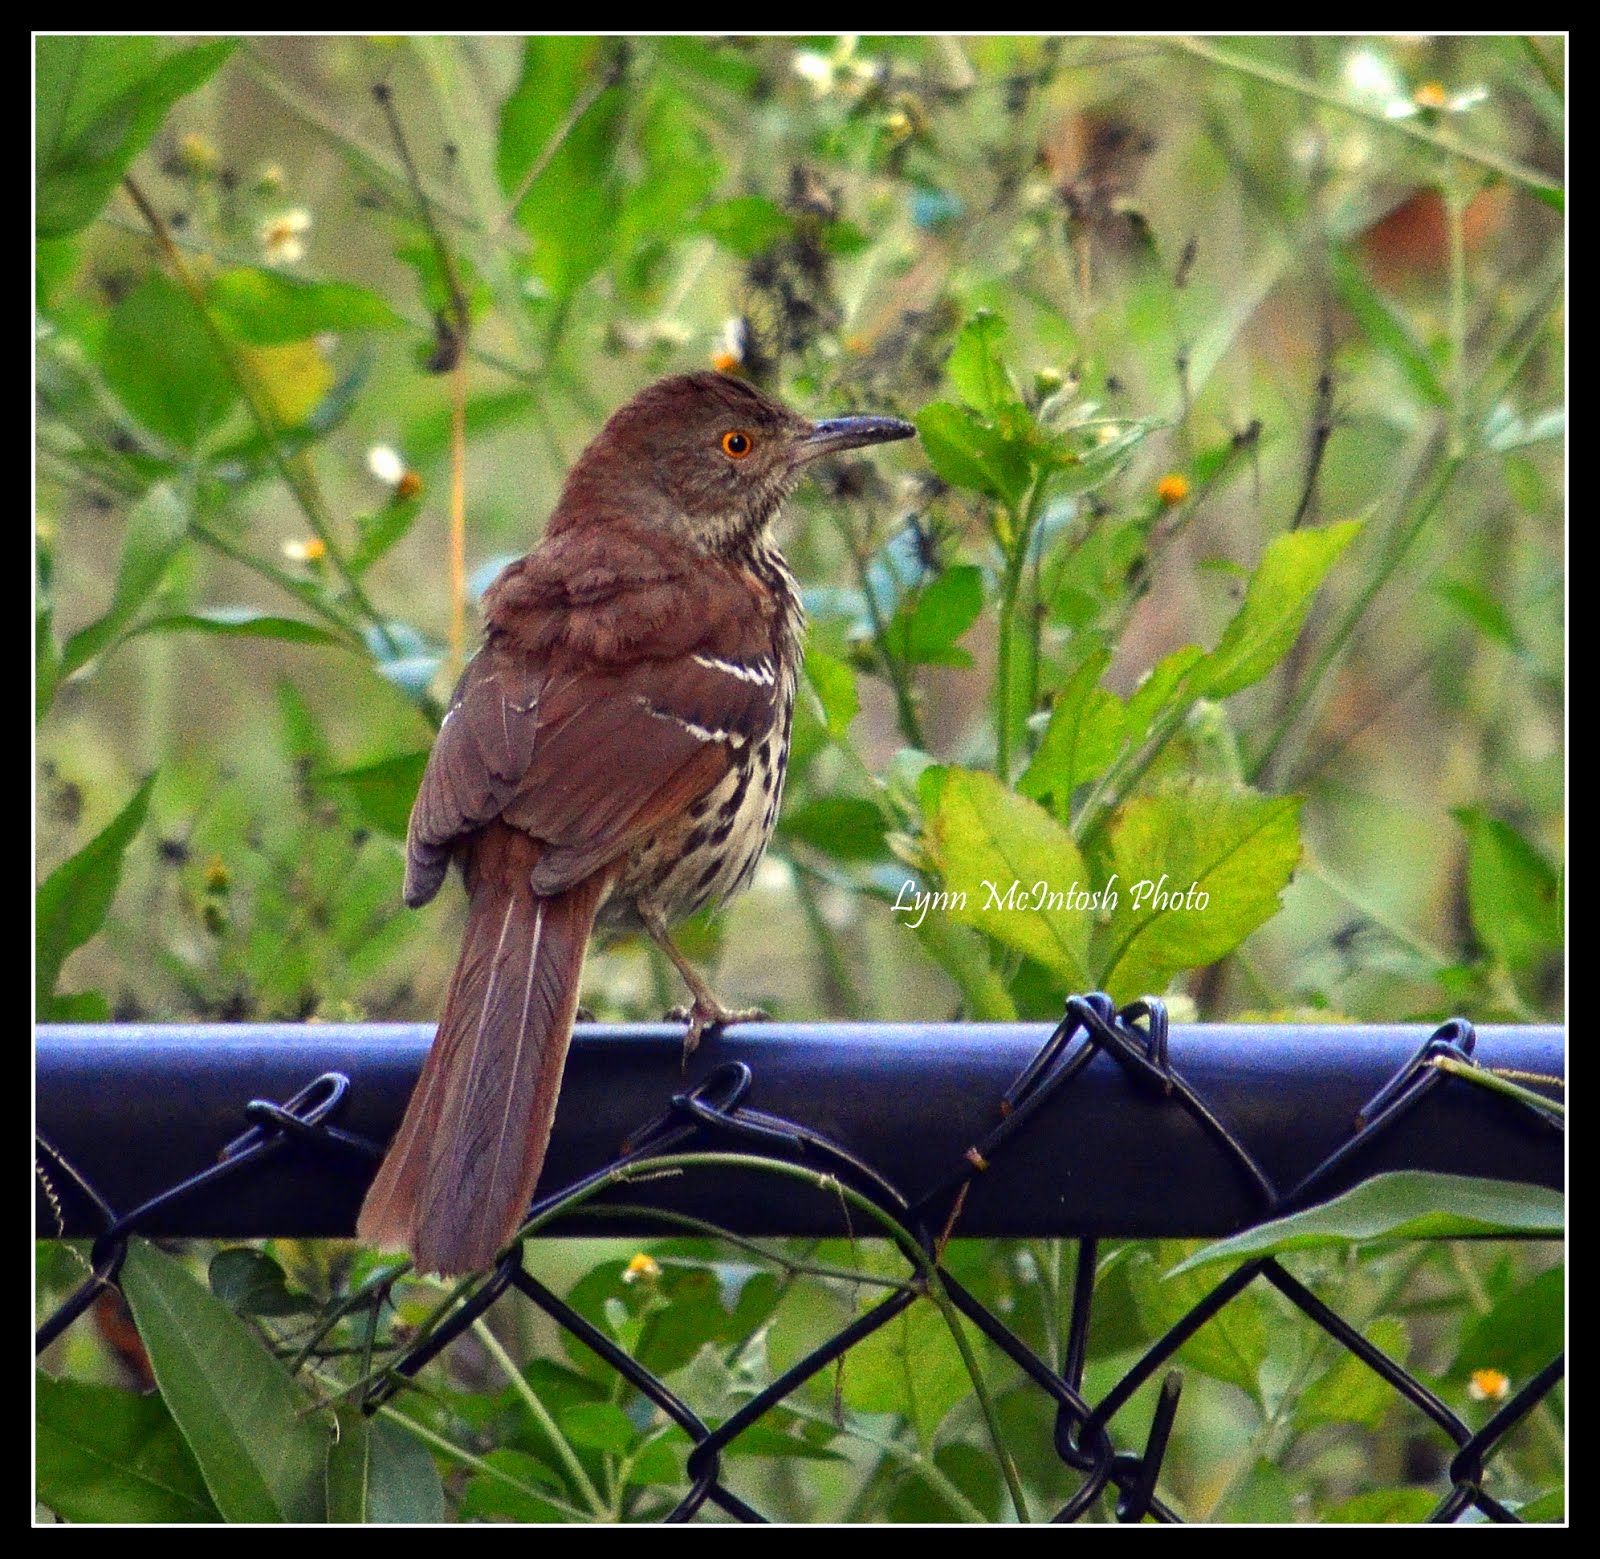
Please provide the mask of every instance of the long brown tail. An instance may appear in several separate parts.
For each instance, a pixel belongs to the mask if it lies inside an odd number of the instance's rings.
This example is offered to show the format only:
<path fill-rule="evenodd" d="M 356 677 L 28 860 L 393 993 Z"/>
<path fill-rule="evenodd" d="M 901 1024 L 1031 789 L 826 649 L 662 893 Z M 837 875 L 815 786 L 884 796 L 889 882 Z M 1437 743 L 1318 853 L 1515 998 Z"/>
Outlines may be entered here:
<path fill-rule="evenodd" d="M 494 823 L 480 835 L 467 868 L 470 917 L 438 1031 L 401 1126 L 362 1207 L 358 1227 L 359 1238 L 379 1246 L 407 1246 L 420 1270 L 452 1275 L 484 1269 L 511 1239 L 529 1203 L 544 1161 L 575 1015 L 586 945 L 609 879 L 600 873 L 555 896 L 541 897 L 528 884 L 541 847 L 518 830 Z"/>

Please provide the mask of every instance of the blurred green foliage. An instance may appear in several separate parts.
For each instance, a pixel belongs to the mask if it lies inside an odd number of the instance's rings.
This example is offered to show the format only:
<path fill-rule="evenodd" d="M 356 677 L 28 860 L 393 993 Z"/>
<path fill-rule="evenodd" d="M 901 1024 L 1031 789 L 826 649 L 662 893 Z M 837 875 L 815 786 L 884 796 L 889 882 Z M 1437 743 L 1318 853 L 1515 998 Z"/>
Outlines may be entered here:
<path fill-rule="evenodd" d="M 1052 1017 L 1069 988 L 1167 994 L 1182 1015 L 1521 1020 L 1560 1015 L 1563 900 L 1563 74 L 1561 39 L 657 38 L 167 40 L 41 37 L 37 48 L 38 1013 L 53 1018 L 425 1017 L 437 1010 L 456 945 L 452 894 L 420 916 L 399 909 L 404 823 L 453 667 L 444 563 L 452 356 L 465 346 L 469 561 L 475 591 L 535 541 L 566 469 L 609 410 L 657 374 L 712 364 L 749 375 L 809 412 L 888 411 L 915 419 L 918 442 L 827 468 L 792 505 L 782 533 L 813 623 L 774 861 L 743 900 L 687 935 L 726 988 L 792 1017 Z M 395 1322 L 422 1323 L 439 1296 L 377 1263 L 369 1254 L 280 1243 L 267 1253 L 221 1252 L 204 1286 L 184 1264 L 140 1246 L 124 1283 L 160 1398 L 79 1327 L 39 1386 L 40 1499 L 64 1519 L 554 1520 L 650 1516 L 682 1489 L 685 1440 L 579 1348 L 566 1357 L 521 1317 L 508 1386 L 492 1338 L 374 1421 L 301 1411 L 381 1362 Z M 1044 1401 L 925 1297 L 735 1445 L 735 1483 L 789 1519 L 1009 1519 L 1067 1497 Z M 1184 1346 L 1190 1380 L 1161 1491 L 1188 1515 L 1219 1519 L 1415 1520 L 1441 1483 L 1420 1419 L 1254 1288 Z M 533 1258 L 583 1315 L 671 1379 L 712 1423 L 908 1273 L 873 1242 L 752 1253 L 700 1238 L 652 1242 L 646 1262 L 597 1243 L 541 1245 Z M 1399 1189 L 1285 1258 L 1339 1310 L 1470 1417 L 1489 1368 L 1519 1385 L 1561 1335 L 1560 1271 L 1541 1246 L 1372 1243 L 1418 1214 Z M 1196 1248 L 1164 1242 L 1102 1253 L 1088 1395 L 1215 1281 L 1171 1270 Z M 949 1268 L 1047 1356 L 1058 1356 L 1072 1257 L 1059 1243 L 954 1244 Z M 1497 1498 L 1560 1519 L 1560 1425 L 1541 1407 L 1494 1464 Z M 644 947 L 597 953 L 586 1001 L 608 1017 L 651 1016 L 677 994 Z M 42 1246 L 41 1302 L 77 1277 L 70 1250 Z M 945 896 L 918 924 L 890 909 L 907 889 Z M 1112 1427 L 1136 1444 L 1154 1400 L 1143 1391 Z"/>

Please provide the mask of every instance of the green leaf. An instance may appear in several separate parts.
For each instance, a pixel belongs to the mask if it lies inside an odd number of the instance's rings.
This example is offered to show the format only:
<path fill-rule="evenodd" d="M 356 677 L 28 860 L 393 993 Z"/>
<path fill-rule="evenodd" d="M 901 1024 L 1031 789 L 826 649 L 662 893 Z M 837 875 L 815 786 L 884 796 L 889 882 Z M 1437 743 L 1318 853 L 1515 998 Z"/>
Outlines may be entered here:
<path fill-rule="evenodd" d="M 928 844 L 943 876 L 948 905 L 935 911 L 978 929 L 1046 965 L 1071 989 L 1088 989 L 1086 952 L 1093 911 L 1078 899 L 1088 891 L 1086 866 L 1070 835 L 1036 803 L 1007 789 L 991 774 L 953 768 L 946 771 L 929 818 Z"/>
<path fill-rule="evenodd" d="M 1561 952 L 1562 922 L 1558 873 L 1522 835 L 1508 825 L 1476 808 L 1454 808 L 1451 813 L 1467 832 L 1467 895 L 1474 933 L 1493 956 L 1512 970 L 1523 970 Z"/>
<path fill-rule="evenodd" d="M 1333 1200 L 1204 1247 L 1173 1271 L 1182 1274 L 1220 1262 L 1232 1263 L 1293 1250 L 1342 1248 L 1354 1242 L 1526 1235 L 1559 1239 L 1565 1225 L 1562 1193 L 1535 1185 L 1414 1171 L 1400 1171 L 1376 1176 Z"/>
<path fill-rule="evenodd" d="M 358 540 L 348 559 L 348 566 L 358 576 L 362 574 L 407 535 L 422 511 L 423 503 L 420 497 L 405 499 L 395 497 L 372 515 L 358 516 Z"/>
<path fill-rule="evenodd" d="M 1508 610 L 1488 592 L 1465 581 L 1452 580 L 1439 582 L 1435 587 L 1435 593 L 1455 608 L 1489 638 L 1509 648 L 1516 649 L 1520 640 Z"/>
<path fill-rule="evenodd" d="M 714 143 L 700 122 L 701 105 L 662 83 L 649 95 L 642 113 L 634 107 L 635 141 L 644 168 L 625 195 L 617 222 L 618 253 L 632 262 L 618 268 L 622 279 L 634 290 L 648 297 L 649 307 L 659 307 L 659 297 L 649 292 L 656 275 L 648 261 L 675 242 L 692 223 L 690 214 L 719 187 L 724 171 Z"/>
<path fill-rule="evenodd" d="M 336 635 L 309 622 L 262 612 L 254 608 L 239 606 L 214 608 L 192 613 L 171 614 L 147 620 L 131 631 L 129 637 L 151 633 L 197 632 L 211 635 L 268 638 L 304 644 L 335 645 L 344 642 Z"/>
<path fill-rule="evenodd" d="M 497 159 L 502 191 L 512 196 L 559 136 L 559 142 L 518 204 L 515 218 L 534 244 L 530 270 L 555 300 L 565 299 L 596 271 L 612 249 L 618 188 L 613 166 L 625 96 L 617 86 L 607 88 L 568 129 L 565 121 L 608 64 L 614 42 L 588 36 L 529 37 L 524 44 L 522 76 L 502 109 Z"/>
<path fill-rule="evenodd" d="M 319 725 L 316 715 L 293 684 L 280 678 L 275 690 L 281 744 L 286 759 L 296 763 L 305 762 L 321 764 L 328 760 L 329 748 L 327 737 Z"/>
<path fill-rule="evenodd" d="M 1205 658 L 1205 652 L 1196 646 L 1189 644 L 1162 658 L 1140 681 L 1127 703 L 1127 740 L 1130 747 L 1143 742 L 1158 718 L 1176 704 L 1193 702 L 1186 695 L 1186 678 Z"/>
<path fill-rule="evenodd" d="M 1269 542 L 1247 588 L 1244 601 L 1217 644 L 1189 679 L 1189 691 L 1219 700 L 1261 679 L 1283 658 L 1298 637 L 1323 578 L 1361 529 L 1361 521 L 1346 522 L 1282 533 Z"/>
<path fill-rule="evenodd" d="M 1057 497 L 1084 493 L 1104 485 L 1125 466 L 1136 449 L 1157 429 L 1165 425 L 1162 418 L 1147 418 L 1129 422 L 1114 433 L 1108 424 L 1095 431 L 1111 435 L 1098 438 L 1085 448 L 1077 449 L 1067 435 L 1056 436 L 1045 447 L 1046 456 L 1058 469 L 1052 479 L 1050 491 Z"/>
<path fill-rule="evenodd" d="M 664 1431 L 635 1451 L 627 1465 L 626 1481 L 630 1485 L 675 1484 L 682 1481 L 684 1474 L 684 1448 L 681 1440 L 675 1441 L 669 1431 Z"/>
<path fill-rule="evenodd" d="M 701 1267 L 681 1267 L 674 1264 L 665 1267 L 657 1284 L 658 1295 L 666 1299 L 666 1304 L 653 1304 L 646 1315 L 635 1355 L 641 1363 L 658 1375 L 667 1375 L 692 1361 L 704 1345 L 728 1335 L 728 1315 L 723 1305 L 718 1277 Z"/>
<path fill-rule="evenodd" d="M 1285 1472 L 1275 1463 L 1258 1459 L 1243 1476 L 1230 1482 L 1225 1496 L 1209 1514 L 1209 1519 L 1225 1525 L 1272 1525 L 1286 1527 L 1294 1522 L 1297 1510 L 1294 1486 Z"/>
<path fill-rule="evenodd" d="M 992 422 L 1011 417 L 1027 419 L 1028 415 L 1023 398 L 1000 355 L 1000 345 L 1007 331 L 1006 323 L 992 311 L 980 310 L 960 330 L 944 369 L 946 378 L 964 401 Z"/>
<path fill-rule="evenodd" d="M 951 923 L 945 911 L 936 907 L 924 915 L 920 924 L 910 927 L 930 959 L 949 977 L 959 991 L 965 1015 L 975 1021 L 1009 1022 L 1017 1020 L 1018 1010 L 1002 976 L 991 963 L 989 941 L 965 927 Z M 908 878 L 907 888 L 916 887 Z M 914 915 L 904 924 L 911 926 Z"/>
<path fill-rule="evenodd" d="M 1424 1488 L 1400 1487 L 1374 1490 L 1353 1496 L 1330 1507 L 1323 1512 L 1321 1519 L 1327 1523 L 1350 1524 L 1421 1524 L 1439 1503 L 1437 1496 Z"/>
<path fill-rule="evenodd" d="M 1536 514 L 1551 501 L 1549 487 L 1537 461 L 1527 455 L 1513 452 L 1505 456 L 1500 463 L 1501 475 L 1508 493 L 1519 509 L 1528 514 Z"/>
<path fill-rule="evenodd" d="M 870 800 L 854 797 L 819 797 L 787 811 L 780 821 L 781 832 L 787 837 L 800 840 L 825 853 L 841 860 L 872 860 L 884 857 L 885 823 L 882 810 Z"/>
<path fill-rule="evenodd" d="M 1112 657 L 1108 649 L 1095 652 L 1076 670 L 1054 700 L 1044 737 L 1016 787 L 1024 794 L 1042 802 L 1053 797 L 1055 814 L 1065 822 L 1073 791 L 1103 773 L 1122 750 L 1128 717 L 1120 699 L 1097 686 Z"/>
<path fill-rule="evenodd" d="M 843 1367 L 843 1392 L 846 1405 L 859 1412 L 902 1414 L 913 1425 L 922 1448 L 928 1448 L 939 1425 L 954 1406 L 971 1396 L 973 1387 L 960 1353 L 940 1313 L 930 1300 L 919 1300 L 850 1350 Z"/>
<path fill-rule="evenodd" d="M 1494 408 L 1486 420 L 1483 435 L 1485 446 L 1493 452 L 1504 453 L 1539 443 L 1562 439 L 1565 435 L 1565 411 L 1563 407 L 1554 407 L 1527 420 L 1517 416 L 1502 403 Z"/>
<path fill-rule="evenodd" d="M 1566 1324 L 1565 1272 L 1562 1267 L 1553 1267 L 1500 1298 L 1470 1328 L 1460 1342 L 1450 1373 L 1456 1380 L 1466 1380 L 1476 1369 L 1491 1368 L 1503 1372 L 1517 1388 L 1549 1364 L 1564 1347 Z"/>
<path fill-rule="evenodd" d="M 720 89 L 741 94 L 750 94 L 763 79 L 762 68 L 744 55 L 736 41 L 692 36 L 663 36 L 656 41 L 661 58 L 677 69 L 692 73 Z"/>
<path fill-rule="evenodd" d="M 383 1418 L 370 1419 L 349 1409 L 338 1412 L 339 1436 L 329 1448 L 327 1458 L 327 1519 L 329 1523 L 396 1524 L 439 1523 L 445 1519 L 444 1494 L 437 1467 L 425 1446 L 395 1423 Z"/>
<path fill-rule="evenodd" d="M 1565 1485 L 1559 1485 L 1518 1508 L 1518 1513 L 1526 1523 L 1562 1523 L 1565 1519 Z"/>
<path fill-rule="evenodd" d="M 1179 1356 L 1186 1364 L 1217 1379 L 1233 1383 L 1256 1400 L 1260 1400 L 1259 1372 L 1269 1353 L 1273 1331 L 1268 1298 L 1254 1284 L 1237 1295 L 1181 1346 Z M 1164 1241 L 1137 1249 L 1127 1263 L 1127 1280 L 1149 1336 L 1162 1334 L 1183 1319 L 1216 1287 L 1216 1276 L 1190 1273 L 1195 1258 L 1181 1260 L 1163 1273 L 1161 1265 L 1199 1245 L 1198 1241 Z"/>
<path fill-rule="evenodd" d="M 112 308 L 100 353 L 101 366 L 109 385 L 126 408 L 145 427 L 174 446 L 190 450 L 230 413 L 239 392 L 226 364 L 222 361 L 190 298 L 161 272 L 151 272 Z"/>
<path fill-rule="evenodd" d="M 1303 1391 L 1294 1408 L 1294 1423 L 1303 1429 L 1326 1423 L 1353 1423 L 1376 1429 L 1399 1398 L 1393 1387 L 1355 1354 L 1342 1352 L 1335 1363 Z M 1380 1317 L 1365 1330 L 1365 1339 L 1399 1365 L 1405 1365 L 1411 1343 L 1405 1323 L 1396 1316 Z"/>
<path fill-rule="evenodd" d="M 60 304 L 62 294 L 76 275 L 81 257 L 78 243 L 71 239 L 46 240 L 37 241 L 35 248 L 36 303 L 41 312 L 50 313 Z"/>
<path fill-rule="evenodd" d="M 36 230 L 40 237 L 61 237 L 85 227 L 99 212 L 139 152 L 152 140 L 175 102 L 207 81 L 237 46 L 234 40 L 220 40 L 182 48 L 148 37 L 39 36 L 36 40 Z"/>
<path fill-rule="evenodd" d="M 935 1447 L 932 1459 L 937 1469 L 990 1521 L 1001 1521 L 1012 1508 L 993 1452 L 965 1441 L 947 1441 Z M 890 1519 L 948 1522 L 953 1519 L 968 1519 L 967 1511 L 953 1508 L 942 1489 L 911 1476 L 901 1485 L 890 1511 Z M 1002 1418 L 1002 1434 L 1007 1428 Z"/>
<path fill-rule="evenodd" d="M 562 1489 L 562 1483 L 551 1470 L 530 1454 L 518 1450 L 503 1448 L 490 1451 L 483 1459 L 493 1473 L 480 1473 L 469 1482 L 462 1496 L 459 1514 L 466 1518 L 502 1517 L 520 1523 L 562 1523 L 570 1518 L 540 1492 L 541 1488 L 555 1493 Z"/>
<path fill-rule="evenodd" d="M 109 1002 L 101 992 L 92 991 L 69 994 L 54 994 L 49 1000 L 47 1007 L 40 1010 L 40 1017 L 57 1023 L 101 1023 L 110 1021 L 111 1011 Z"/>
<path fill-rule="evenodd" d="M 1107 990 L 1119 1003 L 1163 991 L 1176 972 L 1212 964 L 1238 947 L 1250 933 L 1274 915 L 1302 851 L 1297 820 L 1303 797 L 1269 798 L 1215 779 L 1173 782 L 1153 795 L 1134 797 L 1114 814 L 1107 829 L 1115 880 L 1107 885 L 1118 896 L 1097 945 L 1099 972 L 1092 988 Z"/>
<path fill-rule="evenodd" d="M 241 1315 L 283 1316 L 316 1313 L 316 1305 L 308 1294 L 290 1292 L 285 1274 L 279 1264 L 263 1251 L 245 1247 L 233 1247 L 216 1252 L 208 1267 L 208 1280 L 212 1293 L 233 1311 Z"/>
<path fill-rule="evenodd" d="M 923 407 L 915 419 L 924 454 L 937 474 L 950 485 L 1016 504 L 1026 492 L 1032 475 L 1025 447 L 982 423 L 976 414 L 951 402 L 936 402 Z"/>
<path fill-rule="evenodd" d="M 1431 357 L 1403 315 L 1371 285 L 1358 264 L 1347 255 L 1336 252 L 1332 255 L 1334 280 L 1340 297 L 1373 347 L 1398 367 L 1424 402 L 1437 407 L 1449 406 L 1450 396 Z"/>
<path fill-rule="evenodd" d="M 37 1378 L 35 1456 L 38 1500 L 68 1522 L 133 1524 L 214 1522 L 220 1519 L 196 1462 L 163 1400 L 157 1395 L 143 1396 L 98 1384 L 57 1378 L 41 1372 Z"/>
<path fill-rule="evenodd" d="M 637 1433 L 631 1421 L 618 1405 L 611 1402 L 578 1403 L 564 1410 L 560 1417 L 562 1429 L 572 1443 L 586 1448 L 619 1453 L 625 1451 L 635 1440 Z"/>
<path fill-rule="evenodd" d="M 797 1433 L 781 1428 L 771 1420 L 780 1410 L 774 1410 L 767 1420 L 758 1421 L 741 1432 L 722 1454 L 733 1457 L 782 1458 L 822 1461 L 842 1461 L 847 1459 L 838 1451 L 804 1437 L 805 1423 L 797 1424 Z M 853 1350 L 849 1357 L 852 1362 L 855 1356 Z M 851 1365 L 847 1362 L 845 1368 L 847 1373 Z"/>
<path fill-rule="evenodd" d="M 188 535 L 189 507 L 166 482 L 149 489 L 130 513 L 111 605 L 102 617 L 71 635 L 62 648 L 57 680 L 71 675 L 114 643 L 160 583 L 170 561 Z"/>
<path fill-rule="evenodd" d="M 735 197 L 709 205 L 700 214 L 695 223 L 696 229 L 709 235 L 725 248 L 743 258 L 750 258 L 765 251 L 794 231 L 794 219 L 772 201 L 763 197 L 751 195 Z"/>
<path fill-rule="evenodd" d="M 325 332 L 345 333 L 368 330 L 401 329 L 405 323 L 379 295 L 363 287 L 340 281 L 310 282 L 265 269 L 242 267 L 223 271 L 210 282 L 210 301 L 223 326 L 241 341 L 262 347 L 304 340 Z"/>
<path fill-rule="evenodd" d="M 830 737 L 837 741 L 844 741 L 850 725 L 860 710 L 855 673 L 848 663 L 813 647 L 807 647 L 804 666 L 807 679 L 819 702 L 822 719 Z"/>
<path fill-rule="evenodd" d="M 329 1436 L 318 1421 L 300 1416 L 308 1401 L 282 1366 L 264 1348 L 252 1329 L 196 1281 L 179 1263 L 142 1239 L 131 1243 L 120 1280 L 164 1398 L 196 1458 L 216 1506 L 228 1522 L 321 1522 L 326 1514 L 325 1475 Z"/>
<path fill-rule="evenodd" d="M 65 958 L 99 932 L 118 887 L 125 850 L 144 822 L 156 776 L 151 774 L 103 831 L 55 869 L 40 888 L 36 898 L 36 994 L 41 1019 L 52 1017 L 51 1001 Z"/>
<path fill-rule="evenodd" d="M 406 837 L 411 811 L 429 755 L 424 749 L 349 768 L 315 771 L 312 782 L 319 792 L 332 796 L 350 808 L 362 825 L 400 840 Z"/>
<path fill-rule="evenodd" d="M 961 565 L 947 569 L 919 594 L 914 603 L 902 608 L 885 632 L 885 646 L 889 654 L 906 665 L 935 664 L 971 666 L 972 656 L 953 646 L 981 614 L 983 603 L 982 571 L 974 565 Z"/>
<path fill-rule="evenodd" d="M 42 720 L 52 704 L 60 679 L 60 650 L 56 642 L 53 627 L 53 611 L 41 592 L 36 598 L 35 625 L 35 722 Z"/>

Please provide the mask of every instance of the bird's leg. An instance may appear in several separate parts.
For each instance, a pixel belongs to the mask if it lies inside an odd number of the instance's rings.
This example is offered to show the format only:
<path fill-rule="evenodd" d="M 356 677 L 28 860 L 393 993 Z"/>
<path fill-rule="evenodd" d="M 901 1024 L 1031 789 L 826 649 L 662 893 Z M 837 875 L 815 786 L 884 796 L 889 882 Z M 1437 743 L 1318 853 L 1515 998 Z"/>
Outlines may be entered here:
<path fill-rule="evenodd" d="M 709 1029 L 730 1023 L 768 1020 L 770 1015 L 760 1008 L 731 1009 L 724 1006 L 701 975 L 673 943 L 661 916 L 640 906 L 639 912 L 646 931 L 679 971 L 694 998 L 691 1006 L 674 1008 L 666 1015 L 667 1021 L 686 1021 L 688 1025 L 683 1048 L 684 1065 L 698 1046 L 701 1036 Z"/>

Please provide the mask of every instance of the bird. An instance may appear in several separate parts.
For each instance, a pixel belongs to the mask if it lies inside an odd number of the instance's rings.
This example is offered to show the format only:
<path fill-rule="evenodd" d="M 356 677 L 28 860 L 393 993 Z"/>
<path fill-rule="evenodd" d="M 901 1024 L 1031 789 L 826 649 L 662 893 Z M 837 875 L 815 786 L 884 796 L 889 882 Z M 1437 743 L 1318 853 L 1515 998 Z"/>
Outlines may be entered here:
<path fill-rule="evenodd" d="M 727 1009 L 671 940 L 670 925 L 706 905 L 721 903 L 749 884 L 775 826 L 786 769 L 805 621 L 798 588 L 772 536 L 772 523 L 809 463 L 823 455 L 913 437 L 913 425 L 885 415 L 809 420 L 738 376 L 705 371 L 660 379 L 615 411 L 572 466 L 537 546 L 498 575 L 484 595 L 485 639 L 458 680 L 427 763 L 408 824 L 404 901 L 414 909 L 434 899 L 454 862 L 468 892 L 467 926 L 434 1040 L 402 1121 L 358 1215 L 358 1238 L 382 1248 L 407 1248 L 418 1271 L 454 1276 L 486 1269 L 511 1242 L 531 1202 L 548 1146 L 591 933 L 644 931 L 677 967 L 689 992 L 685 1056 L 711 1027 L 765 1014 Z"/>

